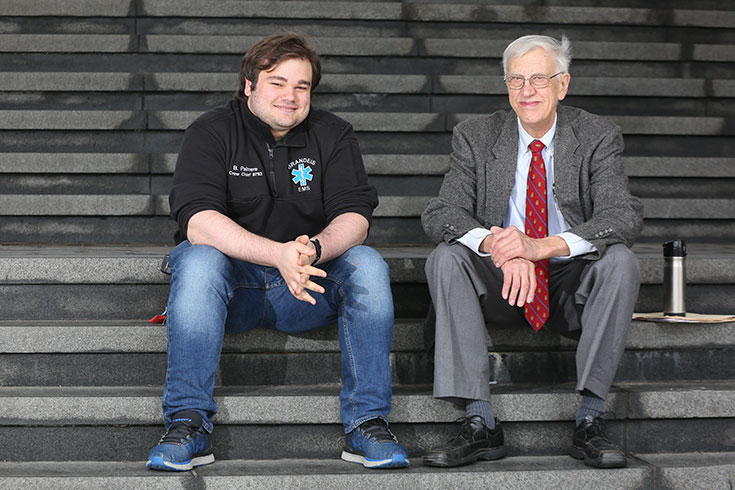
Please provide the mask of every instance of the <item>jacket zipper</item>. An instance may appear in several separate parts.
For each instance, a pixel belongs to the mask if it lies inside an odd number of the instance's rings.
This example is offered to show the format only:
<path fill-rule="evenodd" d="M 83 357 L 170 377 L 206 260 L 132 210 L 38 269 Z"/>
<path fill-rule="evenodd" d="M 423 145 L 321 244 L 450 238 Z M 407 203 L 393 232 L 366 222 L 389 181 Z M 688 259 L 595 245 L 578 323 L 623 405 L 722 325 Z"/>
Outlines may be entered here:
<path fill-rule="evenodd" d="M 276 197 L 278 197 L 278 193 L 276 185 L 275 175 L 274 160 L 274 149 L 270 147 L 269 143 L 266 142 L 268 153 L 268 171 L 270 179 L 271 187 L 271 194 Z"/>

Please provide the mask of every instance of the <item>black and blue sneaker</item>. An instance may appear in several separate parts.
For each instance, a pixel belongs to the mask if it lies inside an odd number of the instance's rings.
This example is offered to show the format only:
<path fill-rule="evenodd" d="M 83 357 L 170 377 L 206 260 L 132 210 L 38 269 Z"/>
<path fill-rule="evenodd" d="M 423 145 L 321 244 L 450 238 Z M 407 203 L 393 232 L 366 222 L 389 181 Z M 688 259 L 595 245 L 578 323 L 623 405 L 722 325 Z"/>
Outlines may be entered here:
<path fill-rule="evenodd" d="M 388 427 L 387 423 L 382 418 L 375 418 L 365 422 L 346 435 L 345 442 L 341 458 L 346 461 L 361 464 L 367 468 L 394 468 L 409 467 L 409 462 L 407 452 L 399 443 Z"/>
<path fill-rule="evenodd" d="M 146 467 L 150 469 L 169 471 L 185 471 L 190 470 L 194 467 L 213 463 L 215 459 L 212 450 L 212 445 L 208 434 L 202 426 L 202 416 L 196 412 L 187 411 L 176 413 L 169 428 L 157 444 L 149 453 Z"/>

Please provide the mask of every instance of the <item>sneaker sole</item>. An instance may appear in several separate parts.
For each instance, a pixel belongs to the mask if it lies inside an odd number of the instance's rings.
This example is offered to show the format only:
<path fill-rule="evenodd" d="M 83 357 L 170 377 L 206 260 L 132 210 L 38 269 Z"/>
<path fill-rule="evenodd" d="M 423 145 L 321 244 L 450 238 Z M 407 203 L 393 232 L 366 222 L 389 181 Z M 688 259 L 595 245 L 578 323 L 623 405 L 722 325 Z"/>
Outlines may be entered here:
<path fill-rule="evenodd" d="M 187 471 L 199 466 L 205 465 L 213 463 L 215 460 L 213 453 L 208 455 L 193 458 L 189 461 L 180 463 L 176 463 L 165 461 L 159 456 L 154 457 L 147 461 L 146 466 L 148 469 L 165 471 Z"/>
<path fill-rule="evenodd" d="M 397 468 L 408 467 L 410 464 L 408 460 L 402 455 L 398 454 L 389 459 L 376 460 L 370 459 L 358 454 L 354 454 L 347 451 L 343 451 L 341 457 L 342 460 L 353 463 L 362 464 L 364 467 L 373 469 L 378 468 Z"/>
<path fill-rule="evenodd" d="M 422 459 L 422 463 L 427 466 L 444 467 L 454 467 L 463 465 L 473 463 L 479 460 L 490 461 L 501 459 L 507 455 L 507 450 L 505 446 L 477 450 L 466 457 L 455 460 L 449 460 L 442 458 L 427 458 L 425 455 Z"/>

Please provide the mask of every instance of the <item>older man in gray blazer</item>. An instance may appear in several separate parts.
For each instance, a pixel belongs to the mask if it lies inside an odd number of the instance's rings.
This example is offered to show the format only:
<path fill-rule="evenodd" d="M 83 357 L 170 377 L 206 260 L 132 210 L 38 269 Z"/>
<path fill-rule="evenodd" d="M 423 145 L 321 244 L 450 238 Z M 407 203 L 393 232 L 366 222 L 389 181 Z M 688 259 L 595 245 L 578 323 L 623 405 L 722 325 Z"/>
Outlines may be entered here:
<path fill-rule="evenodd" d="M 457 435 L 445 444 L 427 451 L 422 460 L 427 465 L 447 467 L 504 457 L 506 453 L 501 425 L 494 417 L 490 398 L 486 324 L 516 324 L 562 332 L 578 331 L 576 390 L 582 395 L 569 454 L 593 467 L 611 468 L 627 465 L 625 454 L 611 442 L 604 429 L 604 402 L 616 373 L 639 288 L 639 263 L 630 249 L 642 226 L 642 203 L 629 193 L 620 158 L 624 146 L 619 126 L 583 110 L 559 105 L 569 89 L 570 42 L 564 37 L 561 41 L 545 36 L 524 36 L 511 43 L 504 52 L 503 64 L 512 112 L 502 111 L 458 124 L 454 130 L 451 163 L 438 197 L 431 200 L 421 219 L 427 235 L 439 244 L 427 260 L 426 273 L 436 315 L 434 396 L 464 405 L 466 414 Z"/>

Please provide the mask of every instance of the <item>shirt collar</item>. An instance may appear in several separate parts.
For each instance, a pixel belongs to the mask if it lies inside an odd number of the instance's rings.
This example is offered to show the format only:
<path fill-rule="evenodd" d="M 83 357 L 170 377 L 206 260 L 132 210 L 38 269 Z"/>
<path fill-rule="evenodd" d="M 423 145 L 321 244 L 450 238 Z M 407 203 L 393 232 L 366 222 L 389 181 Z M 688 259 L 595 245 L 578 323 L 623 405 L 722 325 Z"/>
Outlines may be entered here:
<path fill-rule="evenodd" d="M 545 146 L 548 151 L 553 152 L 553 140 L 555 133 L 557 122 L 557 116 L 555 113 L 555 118 L 551 128 L 540 138 L 533 138 L 522 126 L 519 118 L 517 118 L 519 137 L 519 145 L 522 153 L 530 151 L 529 146 L 534 140 L 539 139 Z"/>

